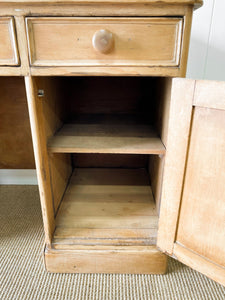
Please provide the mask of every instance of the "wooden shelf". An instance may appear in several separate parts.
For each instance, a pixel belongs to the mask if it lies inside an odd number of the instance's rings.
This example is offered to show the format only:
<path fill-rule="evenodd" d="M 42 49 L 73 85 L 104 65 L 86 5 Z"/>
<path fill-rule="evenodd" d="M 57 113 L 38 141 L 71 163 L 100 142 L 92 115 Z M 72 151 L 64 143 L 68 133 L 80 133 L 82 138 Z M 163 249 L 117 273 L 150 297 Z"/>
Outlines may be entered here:
<path fill-rule="evenodd" d="M 62 250 L 95 249 L 100 247 L 105 249 L 114 247 L 133 246 L 150 246 L 156 244 L 158 218 L 147 173 L 144 169 L 121 169 L 81 168 L 74 171 L 60 207 L 56 219 L 56 228 L 52 244 L 54 249 Z"/>
<path fill-rule="evenodd" d="M 73 122 L 64 125 L 53 137 L 49 139 L 48 144 L 49 151 L 55 153 L 108 153 L 131 154 L 165 154 L 165 148 L 163 144 L 152 127 L 148 124 L 142 122 L 136 118 L 128 116 L 119 115 L 115 116 L 105 115 L 99 116 L 83 116 Z"/>

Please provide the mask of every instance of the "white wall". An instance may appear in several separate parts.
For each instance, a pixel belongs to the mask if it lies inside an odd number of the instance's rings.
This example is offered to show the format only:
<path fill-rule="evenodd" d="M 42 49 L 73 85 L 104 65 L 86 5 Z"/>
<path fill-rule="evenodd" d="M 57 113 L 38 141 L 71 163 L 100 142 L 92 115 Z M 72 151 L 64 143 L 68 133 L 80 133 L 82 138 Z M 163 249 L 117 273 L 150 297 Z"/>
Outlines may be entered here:
<path fill-rule="evenodd" d="M 225 9 L 225 0 L 204 0 L 204 6 L 194 12 L 191 37 L 189 57 L 188 62 L 187 77 L 197 79 L 225 80 L 225 19 L 224 15 Z"/>
<path fill-rule="evenodd" d="M 36 185 L 37 183 L 37 179 L 36 170 L 30 169 L 0 169 L 0 185 L 10 185 L 8 184 L 17 185 Z"/>

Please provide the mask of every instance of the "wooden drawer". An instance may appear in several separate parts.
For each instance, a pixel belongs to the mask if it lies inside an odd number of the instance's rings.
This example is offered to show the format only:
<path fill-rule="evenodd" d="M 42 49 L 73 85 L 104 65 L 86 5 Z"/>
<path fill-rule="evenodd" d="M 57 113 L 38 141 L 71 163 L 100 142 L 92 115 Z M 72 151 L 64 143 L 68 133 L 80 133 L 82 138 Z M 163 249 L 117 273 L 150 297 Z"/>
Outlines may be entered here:
<path fill-rule="evenodd" d="M 26 18 L 28 33 L 30 63 L 34 66 L 130 66 L 134 67 L 147 66 L 155 66 L 172 67 L 179 66 L 180 60 L 183 18 L 116 18 L 69 18 L 52 17 L 34 18 Z M 103 29 L 111 33 L 113 42 L 111 47 L 107 53 L 102 53 L 93 48 L 93 35 Z"/>
<path fill-rule="evenodd" d="M 5 66 L 10 65 L 14 66 L 19 64 L 19 61 L 17 47 L 15 31 L 14 20 L 12 17 L 1 17 L 0 20 L 0 66 Z"/>

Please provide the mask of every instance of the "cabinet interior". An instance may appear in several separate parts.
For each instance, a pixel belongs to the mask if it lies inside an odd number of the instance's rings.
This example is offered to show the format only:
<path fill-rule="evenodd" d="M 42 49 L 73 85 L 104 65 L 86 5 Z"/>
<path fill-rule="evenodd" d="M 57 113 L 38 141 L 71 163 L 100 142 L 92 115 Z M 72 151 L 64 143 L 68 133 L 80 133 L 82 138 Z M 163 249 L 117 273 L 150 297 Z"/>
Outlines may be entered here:
<path fill-rule="evenodd" d="M 42 128 L 42 133 L 45 138 L 49 162 L 55 217 L 55 230 L 52 241 L 52 246 L 56 249 L 76 249 L 80 247 L 96 247 L 100 245 L 106 247 L 119 246 L 156 245 L 158 216 L 164 159 L 166 151 L 166 143 L 171 87 L 171 79 L 167 78 L 147 77 L 35 77 L 37 100 L 41 102 L 40 121 Z"/>

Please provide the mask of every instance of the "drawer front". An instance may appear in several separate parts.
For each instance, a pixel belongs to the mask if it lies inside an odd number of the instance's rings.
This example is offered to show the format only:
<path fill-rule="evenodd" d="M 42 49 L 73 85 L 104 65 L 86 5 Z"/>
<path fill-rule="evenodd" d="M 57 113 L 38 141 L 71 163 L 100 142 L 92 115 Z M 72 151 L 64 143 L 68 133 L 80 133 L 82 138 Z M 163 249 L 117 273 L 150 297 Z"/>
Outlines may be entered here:
<path fill-rule="evenodd" d="M 3 66 L 12 65 L 10 66 L 18 65 L 19 63 L 18 53 L 17 46 L 15 31 L 14 19 L 11 17 L 1 17 L 0 20 L 0 65 Z"/>
<path fill-rule="evenodd" d="M 181 18 L 59 18 L 55 18 L 27 18 L 26 20 L 28 33 L 29 51 L 31 65 L 38 66 L 138 66 L 179 66 L 180 59 L 183 19 Z M 107 53 L 103 53 L 93 47 L 93 43 L 98 46 L 99 39 L 98 35 L 104 30 L 107 32 L 112 42 Z M 93 36 L 98 37 L 93 42 Z M 103 45 L 105 37 L 103 35 Z"/>

